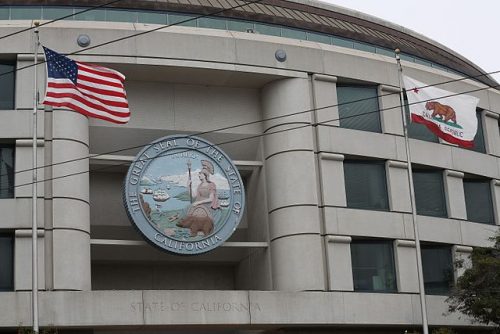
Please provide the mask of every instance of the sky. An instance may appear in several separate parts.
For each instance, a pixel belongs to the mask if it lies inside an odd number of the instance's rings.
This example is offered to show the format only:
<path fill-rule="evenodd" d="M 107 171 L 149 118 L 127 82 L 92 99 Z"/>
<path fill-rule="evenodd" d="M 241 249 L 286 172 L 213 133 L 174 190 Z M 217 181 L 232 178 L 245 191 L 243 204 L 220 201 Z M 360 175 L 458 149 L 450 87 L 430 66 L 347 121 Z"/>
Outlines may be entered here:
<path fill-rule="evenodd" d="M 408 28 L 436 41 L 457 52 L 477 65 L 487 72 L 500 71 L 500 1 L 496 0 L 431 0 L 408 1 L 392 0 L 319 0 L 362 12 Z M 500 83 L 500 73 L 491 75 Z"/>

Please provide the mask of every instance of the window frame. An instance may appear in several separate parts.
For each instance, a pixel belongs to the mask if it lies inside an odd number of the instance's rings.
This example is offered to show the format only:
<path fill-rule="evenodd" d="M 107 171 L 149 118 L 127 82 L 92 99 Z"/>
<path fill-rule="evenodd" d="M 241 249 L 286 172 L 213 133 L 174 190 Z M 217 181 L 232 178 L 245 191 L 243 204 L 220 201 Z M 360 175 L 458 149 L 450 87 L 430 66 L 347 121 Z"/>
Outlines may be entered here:
<path fill-rule="evenodd" d="M 471 222 L 484 224 L 491 225 L 496 225 L 495 212 L 493 204 L 493 197 L 491 185 L 491 180 L 483 178 L 464 177 L 463 182 L 464 197 L 465 201 L 467 220 Z M 488 202 L 488 209 L 490 216 L 491 220 L 487 222 L 486 221 L 482 221 L 471 219 L 469 212 L 469 205 L 470 206 L 467 194 L 466 184 L 472 184 L 474 183 L 479 184 L 483 184 L 487 187 L 488 191 L 486 193 L 488 198 L 486 199 Z M 478 211 L 476 210 L 470 210 L 471 211 Z M 471 217 L 474 218 L 476 217 Z"/>
<path fill-rule="evenodd" d="M 390 211 L 389 194 L 389 189 L 387 179 L 387 169 L 384 160 L 376 160 L 346 159 L 343 161 L 344 177 L 344 181 L 346 200 L 346 207 L 348 208 L 366 210 L 381 211 L 386 212 Z M 383 198 L 384 202 L 382 207 L 373 206 L 369 207 L 365 207 L 355 204 L 349 200 L 351 191 L 347 190 L 353 188 L 349 186 L 347 169 L 349 165 L 355 165 L 376 166 L 384 169 L 382 174 L 384 179 L 382 181 L 383 188 L 382 190 L 383 194 L 379 194 L 379 198 Z"/>
<path fill-rule="evenodd" d="M 0 285 L 0 292 L 14 291 L 14 268 L 15 264 L 14 263 L 15 241 L 14 234 L 11 232 L 0 231 L 0 241 L 4 238 L 6 238 L 10 239 L 10 244 L 11 248 L 10 251 L 10 269 L 10 284 L 5 286 Z M 0 261 L 0 270 L 3 271 L 3 265 Z"/>
<path fill-rule="evenodd" d="M 415 196 L 415 202 L 417 215 L 427 216 L 431 217 L 442 218 L 449 218 L 448 201 L 448 197 L 446 193 L 445 186 L 445 179 L 443 174 L 443 170 L 437 169 L 431 169 L 415 167 L 412 166 L 412 172 L 413 184 Z M 441 190 L 440 188 L 442 202 L 443 206 L 442 207 L 442 214 L 429 214 L 430 210 L 425 208 L 425 212 L 422 212 L 422 208 L 419 208 L 419 202 L 418 198 L 417 189 L 420 189 L 416 185 L 416 180 L 415 174 L 439 174 L 441 182 Z"/>
<path fill-rule="evenodd" d="M 376 133 L 383 133 L 382 120 L 380 109 L 380 98 L 377 85 L 361 84 L 339 83 L 336 86 L 336 90 L 338 106 L 339 123 L 339 127 L 347 129 Z M 348 100 L 343 103 L 341 96 L 341 91 L 348 88 L 357 89 L 370 89 L 374 96 L 365 98 L 357 98 L 351 101 Z M 376 110 L 372 110 L 358 114 L 354 114 L 342 115 L 348 112 L 347 110 L 342 110 L 348 105 L 352 103 L 356 108 L 364 108 L 364 106 L 355 104 L 364 103 L 372 99 L 376 101 Z M 370 129 L 354 126 L 351 123 L 358 117 L 365 119 L 369 117 L 376 117 L 376 124 L 371 122 L 366 123 L 374 127 Z"/>
<path fill-rule="evenodd" d="M 351 264 L 353 284 L 353 291 L 357 292 L 380 293 L 395 293 L 399 292 L 398 288 L 397 279 L 397 274 L 395 258 L 395 249 L 393 240 L 385 239 L 353 239 L 350 244 L 351 260 Z M 355 258 L 353 255 L 355 252 L 353 248 L 362 244 L 367 245 L 383 245 L 385 250 L 389 250 L 390 265 L 388 269 L 385 270 L 391 270 L 390 274 L 392 277 L 391 288 L 377 289 L 373 288 L 373 275 L 372 278 L 372 289 L 366 289 L 356 288 L 356 272 L 361 269 L 369 269 L 359 265 L 355 266 Z M 380 271 L 380 268 L 374 267 L 373 270 Z M 388 284 L 384 284 L 385 287 Z M 373 254 L 373 250 L 371 253 Z M 359 282 L 359 276 L 358 279 Z"/>
<path fill-rule="evenodd" d="M 0 65 L 8 66 L 12 66 L 12 87 L 11 91 L 12 95 L 10 102 L 12 103 L 8 107 L 4 108 L 3 109 L 0 103 L 0 110 L 14 110 L 16 106 L 16 62 L 17 61 L 13 60 L 0 59 Z M 9 79 L 10 75 L 5 75 L 1 77 L 5 77 Z M 2 79 L 0 77 L 0 83 Z M 1 85 L 0 86 L 4 87 L 6 86 Z M 9 73 L 7 72 L 2 72 L 5 73 Z"/>
<path fill-rule="evenodd" d="M 425 294 L 430 295 L 445 296 L 450 294 L 451 290 L 455 284 L 456 279 L 454 267 L 452 246 L 447 244 L 431 243 L 421 243 L 422 262 L 422 266 L 424 285 Z M 425 276 L 426 272 L 426 263 L 424 259 L 423 251 L 428 251 L 433 249 L 440 250 L 446 250 L 448 254 L 449 260 L 449 264 L 448 268 L 450 275 L 448 282 L 448 286 L 447 291 L 430 291 L 431 288 L 428 285 L 426 286 Z M 432 256 L 427 258 L 437 259 L 439 257 L 435 254 Z M 433 268 L 432 272 L 436 271 Z M 439 289 L 434 287 L 435 290 Z"/>

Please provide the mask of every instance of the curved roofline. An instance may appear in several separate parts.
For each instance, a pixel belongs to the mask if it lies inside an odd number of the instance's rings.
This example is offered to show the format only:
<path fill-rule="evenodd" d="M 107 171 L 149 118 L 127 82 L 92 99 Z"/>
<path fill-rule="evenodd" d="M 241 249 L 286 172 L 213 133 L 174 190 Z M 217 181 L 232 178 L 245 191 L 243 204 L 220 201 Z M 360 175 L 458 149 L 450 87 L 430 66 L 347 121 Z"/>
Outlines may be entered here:
<path fill-rule="evenodd" d="M 316 0 L 286 0 L 290 2 L 294 2 L 310 6 L 341 13 L 345 15 L 356 17 L 384 26 L 391 29 L 397 30 L 414 37 L 422 40 L 427 43 L 433 44 L 468 63 L 472 64 L 479 70 L 484 73 L 486 73 L 486 71 L 469 59 L 439 42 L 428 37 L 416 31 L 390 21 L 356 10 L 345 7 Z M 492 80 L 496 80 L 489 75 L 487 75 Z"/>
<path fill-rule="evenodd" d="M 165 11 L 207 15 L 216 12 L 220 12 L 216 16 L 277 25 L 325 34 L 348 39 L 391 50 L 398 48 L 405 54 L 413 56 L 415 62 L 424 61 L 453 70 L 466 77 L 470 77 L 490 87 L 495 87 L 499 84 L 481 68 L 463 56 L 443 45 L 410 29 L 361 12 L 343 7 L 314 0 L 263 0 L 248 2 L 248 0 L 121 0 L 106 8 Z M 2 5 L 21 6 L 61 6 L 86 7 L 102 5 L 102 1 L 98 0 L 79 1 L 75 0 L 3 0 Z M 236 5 L 245 5 L 237 8 L 232 8 Z"/>

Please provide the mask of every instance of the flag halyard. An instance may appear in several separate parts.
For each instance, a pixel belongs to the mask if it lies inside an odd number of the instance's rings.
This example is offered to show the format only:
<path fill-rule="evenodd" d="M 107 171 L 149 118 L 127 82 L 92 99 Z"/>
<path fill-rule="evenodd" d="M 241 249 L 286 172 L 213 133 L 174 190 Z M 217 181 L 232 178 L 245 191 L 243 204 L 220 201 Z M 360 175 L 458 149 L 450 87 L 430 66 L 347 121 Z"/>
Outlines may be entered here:
<path fill-rule="evenodd" d="M 97 118 L 119 124 L 127 123 L 130 118 L 130 113 L 124 85 L 125 76 L 119 72 L 108 68 L 96 65 L 73 61 L 67 57 L 45 47 L 44 48 L 47 66 L 47 83 L 45 97 L 42 104 L 58 107 L 65 107 L 83 114 L 87 116 Z"/>
<path fill-rule="evenodd" d="M 463 147 L 470 148 L 474 146 L 474 140 L 477 130 L 477 125 L 476 109 L 479 99 L 469 95 L 461 94 L 457 94 L 432 86 L 427 85 L 412 78 L 403 75 L 403 80 L 409 104 L 409 107 L 412 121 L 425 125 L 431 131 L 439 137 L 446 141 Z"/>

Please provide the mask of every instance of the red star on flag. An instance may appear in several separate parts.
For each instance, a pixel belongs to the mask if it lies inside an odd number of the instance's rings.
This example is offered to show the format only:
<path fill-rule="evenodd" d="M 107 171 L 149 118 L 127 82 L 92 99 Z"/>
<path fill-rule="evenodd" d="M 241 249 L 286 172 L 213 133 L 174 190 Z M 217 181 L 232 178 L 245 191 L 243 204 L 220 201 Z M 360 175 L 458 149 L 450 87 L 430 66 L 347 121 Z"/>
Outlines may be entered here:
<path fill-rule="evenodd" d="M 413 92 L 417 94 L 418 94 L 419 90 L 416 86 L 415 88 L 412 89 Z"/>

